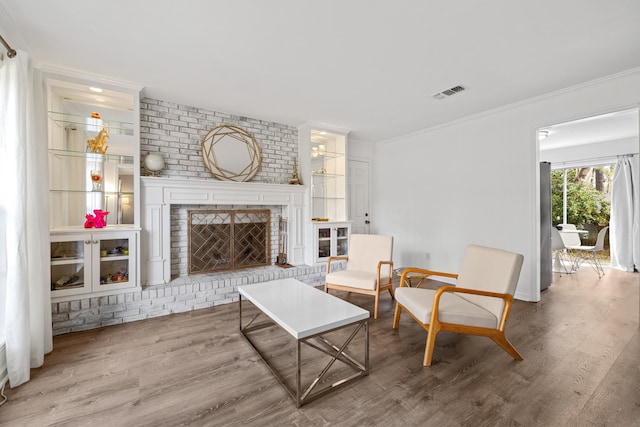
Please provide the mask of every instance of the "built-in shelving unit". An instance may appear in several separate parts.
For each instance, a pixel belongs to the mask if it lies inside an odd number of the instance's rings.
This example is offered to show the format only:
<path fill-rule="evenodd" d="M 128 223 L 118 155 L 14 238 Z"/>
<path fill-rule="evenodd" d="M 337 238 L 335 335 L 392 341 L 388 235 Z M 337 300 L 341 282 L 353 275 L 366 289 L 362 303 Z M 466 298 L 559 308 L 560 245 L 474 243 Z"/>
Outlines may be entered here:
<path fill-rule="evenodd" d="M 87 78 L 59 70 L 49 70 L 45 68 L 45 78 L 47 85 L 49 184 L 50 209 L 49 216 L 51 247 L 50 278 L 53 301 L 57 302 L 79 298 L 107 295 L 139 287 L 139 261 L 138 250 L 140 229 L 139 212 L 139 88 L 130 85 Z M 87 216 L 97 211 L 109 212 L 106 218 L 106 226 L 88 227 Z"/>
<path fill-rule="evenodd" d="M 346 188 L 345 178 L 346 174 L 346 136 L 313 129 L 310 131 L 311 147 L 311 206 L 312 218 L 326 219 L 332 221 L 346 221 L 346 198 L 345 194 Z"/>
<path fill-rule="evenodd" d="M 325 262 L 329 256 L 340 255 L 346 255 L 348 251 L 348 240 L 350 233 L 350 225 L 347 214 L 346 180 L 347 152 L 347 137 L 348 131 L 328 128 L 311 124 L 307 124 L 298 128 L 299 133 L 300 160 L 303 182 L 309 183 L 309 194 L 308 199 L 309 213 L 307 233 L 308 238 L 305 253 L 306 262 L 315 264 Z"/>

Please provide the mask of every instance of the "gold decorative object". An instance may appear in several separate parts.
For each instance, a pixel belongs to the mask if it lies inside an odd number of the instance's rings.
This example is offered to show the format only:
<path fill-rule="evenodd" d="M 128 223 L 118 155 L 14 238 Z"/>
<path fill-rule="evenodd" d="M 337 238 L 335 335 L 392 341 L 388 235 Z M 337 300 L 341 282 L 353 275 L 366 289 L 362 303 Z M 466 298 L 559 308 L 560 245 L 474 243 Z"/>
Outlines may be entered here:
<path fill-rule="evenodd" d="M 90 138 L 87 141 L 87 152 L 103 154 L 107 152 L 108 146 L 105 145 L 106 139 L 110 137 L 105 128 L 102 128 L 96 137 Z"/>
<path fill-rule="evenodd" d="M 297 166 L 297 161 L 298 160 L 294 159 L 294 164 L 292 177 L 289 182 L 289 184 L 296 185 L 302 185 L 302 183 L 298 175 Z"/>
<path fill-rule="evenodd" d="M 232 181 L 250 181 L 257 173 L 261 164 L 261 154 L 260 149 L 253 136 L 243 129 L 232 125 L 221 125 L 210 130 L 205 136 L 202 143 L 202 154 L 205 165 L 212 175 L 218 179 Z"/>

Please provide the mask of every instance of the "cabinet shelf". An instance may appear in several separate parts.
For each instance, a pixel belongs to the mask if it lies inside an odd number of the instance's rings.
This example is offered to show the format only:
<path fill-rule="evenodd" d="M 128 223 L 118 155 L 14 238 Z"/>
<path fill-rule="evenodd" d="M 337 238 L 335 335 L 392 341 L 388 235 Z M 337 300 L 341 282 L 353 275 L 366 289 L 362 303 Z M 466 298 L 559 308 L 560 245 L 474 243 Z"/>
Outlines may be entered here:
<path fill-rule="evenodd" d="M 105 196 L 132 196 L 135 194 L 132 192 L 116 192 L 106 191 L 78 190 L 56 189 L 50 189 L 49 191 L 52 193 L 81 194 L 85 195 L 98 194 L 102 194 Z"/>
<path fill-rule="evenodd" d="M 315 172 L 317 173 L 312 173 L 312 177 L 315 179 L 318 178 L 327 179 L 331 179 L 342 178 L 345 176 L 341 174 L 321 173 L 319 173 Z"/>
<path fill-rule="evenodd" d="M 51 258 L 51 265 L 70 265 L 82 263 L 84 262 L 84 260 L 80 258 L 74 257 L 66 257 L 64 258 Z"/>
<path fill-rule="evenodd" d="M 130 256 L 126 255 L 118 255 L 116 256 L 110 256 L 100 257 L 100 261 L 103 262 L 115 261 L 122 260 L 128 260 Z"/>
<path fill-rule="evenodd" d="M 129 122 L 109 120 L 99 119 L 72 114 L 53 111 L 49 111 L 48 113 L 51 120 L 58 126 L 62 128 L 68 125 L 75 127 L 79 127 L 86 131 L 92 131 L 99 132 L 102 128 L 106 129 L 108 133 L 133 136 L 134 134 L 134 124 Z"/>
<path fill-rule="evenodd" d="M 79 158 L 85 160 L 99 161 L 108 163 L 112 163 L 126 165 L 133 165 L 134 161 L 134 156 L 111 154 L 104 153 L 106 154 L 83 152 L 66 150 L 56 149 L 49 149 L 49 153 L 57 158 Z"/>
<path fill-rule="evenodd" d="M 67 284 L 62 285 L 54 284 L 53 283 L 52 290 L 56 291 L 72 289 L 76 289 L 83 288 L 84 286 L 84 281 L 80 281 L 74 282 Z"/>
<path fill-rule="evenodd" d="M 320 154 L 320 153 L 316 156 L 313 155 L 314 152 L 312 150 L 312 157 L 315 159 L 319 158 L 332 159 L 343 157 L 344 157 L 345 153 L 335 152 L 329 152 L 325 151 L 325 152 Z"/>
<path fill-rule="evenodd" d="M 344 200 L 344 197 L 329 197 L 317 196 L 313 196 L 312 198 L 317 201 L 330 200 Z"/>

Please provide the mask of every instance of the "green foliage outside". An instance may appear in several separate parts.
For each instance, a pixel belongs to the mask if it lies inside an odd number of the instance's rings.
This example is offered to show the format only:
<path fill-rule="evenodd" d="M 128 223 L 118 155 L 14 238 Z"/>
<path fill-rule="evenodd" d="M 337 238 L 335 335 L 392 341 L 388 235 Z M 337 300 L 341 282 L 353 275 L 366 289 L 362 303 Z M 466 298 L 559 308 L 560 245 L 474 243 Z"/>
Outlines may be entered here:
<path fill-rule="evenodd" d="M 594 169 L 599 169 L 598 174 L 605 181 L 610 182 L 613 172 L 613 167 L 601 167 L 598 168 L 567 169 L 567 223 L 574 224 L 579 228 L 586 228 L 590 225 L 600 228 L 609 224 L 610 214 L 610 202 L 608 198 L 608 188 L 604 192 L 597 189 L 593 182 L 594 173 L 587 173 L 587 171 L 594 172 Z M 551 177 L 552 195 L 552 222 L 554 226 L 563 222 L 563 170 L 554 170 Z"/>

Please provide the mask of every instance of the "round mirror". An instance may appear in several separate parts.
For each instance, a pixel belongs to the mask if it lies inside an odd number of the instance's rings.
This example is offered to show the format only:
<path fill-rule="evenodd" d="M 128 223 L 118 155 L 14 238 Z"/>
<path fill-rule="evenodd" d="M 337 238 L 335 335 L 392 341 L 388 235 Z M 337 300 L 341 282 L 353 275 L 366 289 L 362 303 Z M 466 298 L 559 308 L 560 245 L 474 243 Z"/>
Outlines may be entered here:
<path fill-rule="evenodd" d="M 221 125 L 210 130 L 204 138 L 202 144 L 202 154 L 205 165 L 213 176 L 221 180 L 238 181 L 250 181 L 257 173 L 261 163 L 260 149 L 255 140 L 249 133 L 240 127 L 229 125 Z"/>

